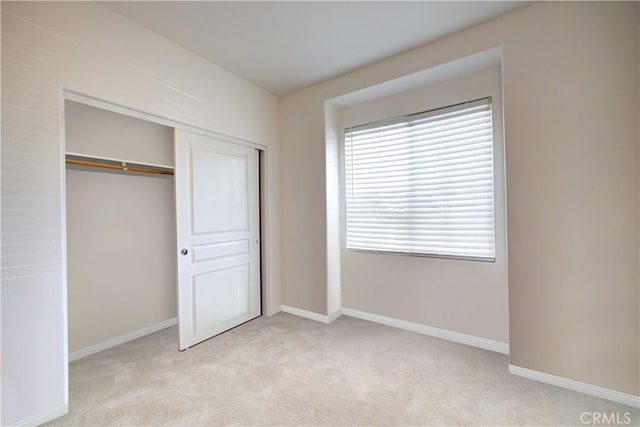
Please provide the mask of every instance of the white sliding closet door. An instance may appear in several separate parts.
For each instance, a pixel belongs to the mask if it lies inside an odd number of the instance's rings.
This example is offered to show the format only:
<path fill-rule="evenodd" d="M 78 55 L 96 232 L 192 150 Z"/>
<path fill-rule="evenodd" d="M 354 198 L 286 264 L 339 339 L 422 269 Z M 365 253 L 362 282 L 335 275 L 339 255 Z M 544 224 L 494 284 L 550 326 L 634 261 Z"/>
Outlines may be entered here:
<path fill-rule="evenodd" d="M 258 182 L 258 151 L 252 148 L 176 129 L 175 134 L 175 169 L 178 266 L 178 296 L 179 348 L 183 350 L 260 315 L 260 264 Z"/>

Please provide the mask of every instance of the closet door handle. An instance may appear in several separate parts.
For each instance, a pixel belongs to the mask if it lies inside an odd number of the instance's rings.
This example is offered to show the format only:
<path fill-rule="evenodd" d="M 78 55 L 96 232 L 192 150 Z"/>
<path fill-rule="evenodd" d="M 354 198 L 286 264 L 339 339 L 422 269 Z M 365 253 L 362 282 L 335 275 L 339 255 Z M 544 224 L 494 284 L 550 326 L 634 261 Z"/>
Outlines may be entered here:
<path fill-rule="evenodd" d="M 181 250 L 181 254 L 184 256 L 186 256 L 188 254 L 188 250 L 185 248 Z"/>

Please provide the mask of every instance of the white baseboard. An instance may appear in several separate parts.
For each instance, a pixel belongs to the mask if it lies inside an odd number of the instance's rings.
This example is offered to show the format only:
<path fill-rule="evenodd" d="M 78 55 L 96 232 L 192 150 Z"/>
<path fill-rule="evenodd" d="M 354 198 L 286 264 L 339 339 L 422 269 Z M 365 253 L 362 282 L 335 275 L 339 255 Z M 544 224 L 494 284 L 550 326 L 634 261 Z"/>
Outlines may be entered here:
<path fill-rule="evenodd" d="M 270 317 L 282 311 L 282 309 L 280 305 L 269 306 L 269 311 L 266 317 Z"/>
<path fill-rule="evenodd" d="M 41 425 L 62 416 L 67 414 L 69 412 L 69 408 L 68 403 L 64 405 L 44 412 L 40 414 L 20 421 L 15 423 L 11 423 L 12 426 L 19 427 L 33 427 Z"/>
<path fill-rule="evenodd" d="M 281 305 L 281 311 L 287 313 L 301 317 L 320 322 L 327 324 L 331 323 L 336 319 L 342 314 L 342 310 L 340 309 L 330 315 L 324 315 L 313 312 L 306 310 L 293 307 L 285 305 Z"/>
<path fill-rule="evenodd" d="M 552 385 L 575 391 L 627 405 L 640 408 L 640 396 L 636 396 L 585 383 L 525 368 L 509 364 L 509 372 L 512 374 Z"/>
<path fill-rule="evenodd" d="M 361 319 L 418 333 L 434 337 L 487 350 L 504 354 L 509 354 L 509 345 L 505 343 L 455 332 L 424 325 L 393 318 L 370 313 L 348 308 L 342 308 L 343 314 L 349 316 Z"/>
<path fill-rule="evenodd" d="M 148 326 L 126 334 L 118 336 L 76 351 L 69 354 L 69 362 L 72 362 L 116 346 L 136 339 L 175 325 L 177 324 L 177 317 L 175 317 L 170 319 Z"/>
<path fill-rule="evenodd" d="M 343 314 L 343 312 L 342 308 L 337 309 L 335 312 L 328 316 L 328 323 L 331 323 L 338 318 Z"/>

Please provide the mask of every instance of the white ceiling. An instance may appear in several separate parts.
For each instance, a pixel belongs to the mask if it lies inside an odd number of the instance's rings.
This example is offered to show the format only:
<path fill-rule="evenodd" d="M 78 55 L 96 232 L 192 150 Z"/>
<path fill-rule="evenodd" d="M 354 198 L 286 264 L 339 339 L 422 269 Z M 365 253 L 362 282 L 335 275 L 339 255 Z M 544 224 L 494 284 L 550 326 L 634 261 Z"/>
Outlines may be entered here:
<path fill-rule="evenodd" d="M 100 3 L 116 12 L 277 95 L 284 95 L 309 85 L 361 67 L 530 4 L 532 2 L 502 1 L 440 2 L 436 1 L 240 1 L 199 1 L 117 1 Z"/>

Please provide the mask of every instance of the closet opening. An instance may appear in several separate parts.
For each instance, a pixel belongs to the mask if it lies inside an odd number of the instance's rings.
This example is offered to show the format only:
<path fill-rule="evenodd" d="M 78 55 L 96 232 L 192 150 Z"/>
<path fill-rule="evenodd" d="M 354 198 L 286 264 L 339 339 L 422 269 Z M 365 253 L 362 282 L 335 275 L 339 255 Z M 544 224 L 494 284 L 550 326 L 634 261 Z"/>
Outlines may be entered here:
<path fill-rule="evenodd" d="M 147 120 L 138 113 L 128 115 L 95 106 L 66 98 L 64 109 L 66 235 L 66 260 L 69 362 L 74 361 L 168 327 L 179 325 L 181 350 L 187 333 L 193 335 L 190 346 L 204 340 L 205 333 L 230 329 L 234 322 L 250 320 L 263 314 L 265 271 L 261 262 L 265 254 L 264 182 L 266 153 L 262 150 L 189 132 L 164 120 Z M 255 224 L 245 243 L 232 222 L 225 231 L 217 225 L 234 220 L 211 211 L 211 205 L 239 198 L 219 185 L 218 194 L 209 192 L 209 181 L 221 176 L 211 168 L 232 169 L 241 164 L 236 152 L 247 153 L 247 178 L 239 177 L 255 187 L 255 201 L 239 205 L 255 206 Z M 184 290 L 186 281 L 189 285 L 192 324 L 179 319 L 179 305 L 185 303 Z M 244 270 L 256 272 L 256 279 L 245 286 L 238 278 Z M 182 175 L 175 172 L 181 153 L 189 153 L 189 166 L 182 166 Z M 246 268 L 241 252 L 248 245 Z M 209 307 L 216 307 L 217 316 L 208 315 Z M 185 224 L 185 218 L 196 218 L 200 222 Z M 245 305 L 253 307 L 245 314 L 241 313 Z M 219 236 L 210 242 L 200 237 Z M 196 192 L 193 182 L 201 180 Z M 227 210 L 233 211 L 238 206 L 228 206 Z M 194 144 L 187 138 L 198 138 Z M 184 241 L 187 233 L 192 241 Z M 192 185 L 187 192 L 184 185 Z"/>

